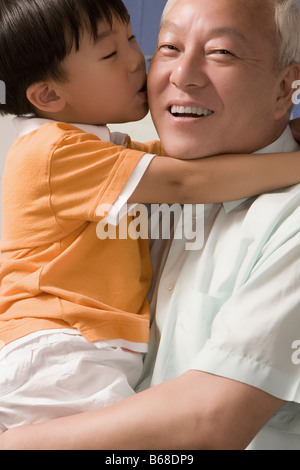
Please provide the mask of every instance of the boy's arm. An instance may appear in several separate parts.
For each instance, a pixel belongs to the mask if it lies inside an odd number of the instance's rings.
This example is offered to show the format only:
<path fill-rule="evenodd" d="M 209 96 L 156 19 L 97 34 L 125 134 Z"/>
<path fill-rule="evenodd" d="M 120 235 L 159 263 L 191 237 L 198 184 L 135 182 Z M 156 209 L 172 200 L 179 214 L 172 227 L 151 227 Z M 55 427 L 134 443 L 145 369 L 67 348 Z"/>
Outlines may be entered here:
<path fill-rule="evenodd" d="M 292 152 L 292 153 L 237 155 L 223 155 L 195 160 L 180 160 L 168 157 L 155 157 L 150 164 L 135 191 L 129 199 L 130 203 L 172 203 L 187 204 L 225 202 L 253 196 L 285 187 L 291 186 L 300 182 L 300 152 Z"/>

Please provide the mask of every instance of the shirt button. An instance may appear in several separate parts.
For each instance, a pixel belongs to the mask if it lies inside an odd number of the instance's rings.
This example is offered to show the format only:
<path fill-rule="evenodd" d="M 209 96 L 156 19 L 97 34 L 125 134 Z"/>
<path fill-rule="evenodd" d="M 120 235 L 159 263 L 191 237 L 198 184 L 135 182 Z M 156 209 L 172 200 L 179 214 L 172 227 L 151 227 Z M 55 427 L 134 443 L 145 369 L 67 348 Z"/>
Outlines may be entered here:
<path fill-rule="evenodd" d="M 171 292 L 173 291 L 175 286 L 173 282 L 167 282 L 166 286 L 167 286 L 168 291 Z"/>

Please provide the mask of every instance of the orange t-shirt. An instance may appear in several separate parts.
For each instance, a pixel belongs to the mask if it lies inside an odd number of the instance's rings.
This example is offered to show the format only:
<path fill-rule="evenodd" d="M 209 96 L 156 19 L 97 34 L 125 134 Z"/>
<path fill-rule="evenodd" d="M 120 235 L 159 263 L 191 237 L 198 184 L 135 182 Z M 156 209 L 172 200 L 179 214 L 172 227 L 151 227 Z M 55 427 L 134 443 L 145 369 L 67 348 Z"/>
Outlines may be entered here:
<path fill-rule="evenodd" d="M 1 246 L 0 335 L 1 344 L 6 344 L 36 331 L 63 328 L 77 329 L 90 342 L 123 338 L 128 341 L 142 343 L 148 342 L 150 315 L 147 294 L 151 282 L 152 272 L 148 240 L 116 239 L 100 240 L 97 236 L 97 225 L 100 219 L 96 214 L 99 204 L 114 204 L 137 164 L 145 153 L 158 153 L 159 143 L 140 144 L 141 151 L 104 142 L 94 135 L 86 133 L 71 125 L 62 123 L 46 123 L 36 130 L 18 139 L 8 154 L 2 188 L 3 221 Z M 139 148 L 136 144 L 132 143 L 132 147 Z"/>

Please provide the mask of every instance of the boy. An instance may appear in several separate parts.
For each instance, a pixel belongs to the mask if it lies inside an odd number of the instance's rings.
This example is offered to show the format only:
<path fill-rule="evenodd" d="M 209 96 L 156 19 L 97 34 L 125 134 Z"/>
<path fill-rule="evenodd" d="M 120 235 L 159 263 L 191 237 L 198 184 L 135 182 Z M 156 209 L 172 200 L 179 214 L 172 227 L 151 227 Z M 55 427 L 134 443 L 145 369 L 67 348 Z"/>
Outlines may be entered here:
<path fill-rule="evenodd" d="M 34 112 L 35 117 L 18 118 L 19 136 L 8 156 L 3 183 L 3 227 L 1 271 L 0 337 L 3 347 L 0 353 L 0 430 L 99 408 L 131 395 L 141 372 L 142 355 L 147 349 L 150 315 L 147 294 L 151 281 L 151 268 L 148 241 L 139 239 L 98 240 L 96 230 L 97 223 L 103 219 L 102 206 L 114 205 L 121 194 L 130 203 L 191 203 L 229 200 L 297 182 L 297 154 L 284 156 L 284 166 L 270 175 L 270 159 L 274 158 L 274 168 L 281 157 L 275 155 L 262 158 L 245 170 L 245 156 L 240 170 L 238 156 L 222 158 L 223 165 L 219 168 L 219 158 L 185 162 L 166 157 L 158 158 L 155 154 L 164 154 L 159 143 L 138 144 L 123 136 L 110 134 L 105 124 L 139 120 L 148 113 L 145 62 L 131 30 L 128 13 L 120 0 L 7 0 L 0 8 L 1 46 L 0 75 L 7 85 L 7 102 L 1 112 L 21 116 Z M 139 184 L 131 178 L 136 168 L 142 164 L 145 175 Z M 236 172 L 241 170 L 240 184 L 238 188 Z M 266 169 L 272 182 L 264 182 Z M 209 110 L 203 110 L 203 118 L 209 118 Z M 233 167 L 235 172 L 232 181 L 228 182 Z"/>

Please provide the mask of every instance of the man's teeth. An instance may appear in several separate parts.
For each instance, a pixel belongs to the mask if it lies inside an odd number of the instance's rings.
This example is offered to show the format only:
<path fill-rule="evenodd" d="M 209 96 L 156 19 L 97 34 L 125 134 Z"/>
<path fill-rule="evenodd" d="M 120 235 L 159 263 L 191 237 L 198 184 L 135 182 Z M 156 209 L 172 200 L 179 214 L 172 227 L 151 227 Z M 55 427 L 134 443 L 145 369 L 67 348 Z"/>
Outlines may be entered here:
<path fill-rule="evenodd" d="M 214 113 L 213 112 L 212 110 L 211 110 L 199 107 L 190 107 L 178 106 L 174 105 L 172 106 L 171 107 L 171 112 L 173 115 L 176 114 L 192 115 L 199 116 L 208 116 Z"/>

